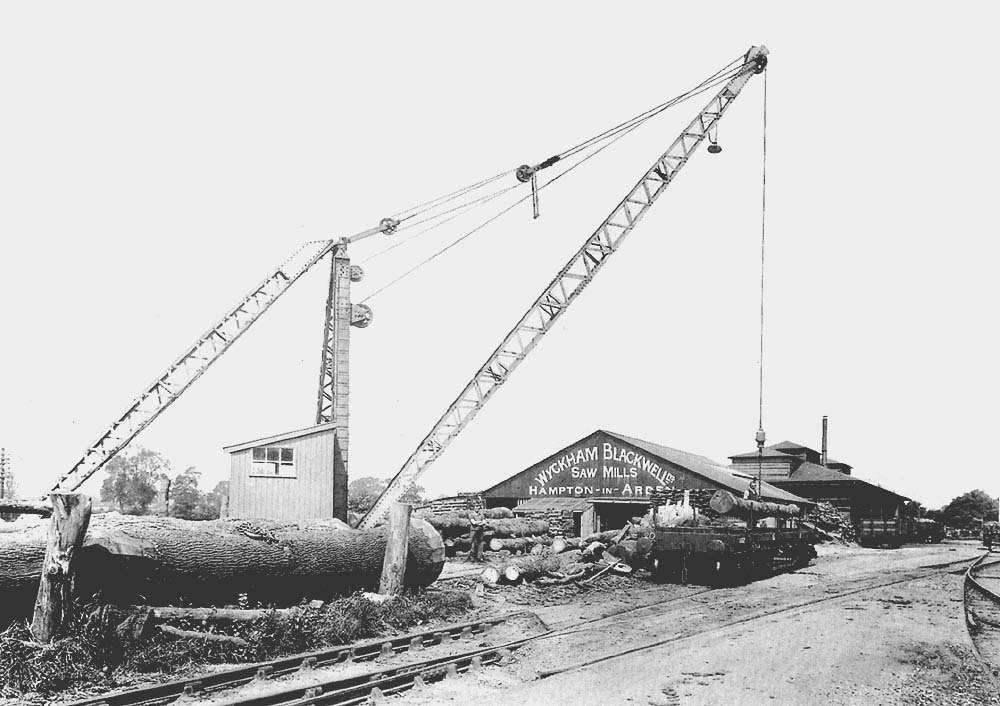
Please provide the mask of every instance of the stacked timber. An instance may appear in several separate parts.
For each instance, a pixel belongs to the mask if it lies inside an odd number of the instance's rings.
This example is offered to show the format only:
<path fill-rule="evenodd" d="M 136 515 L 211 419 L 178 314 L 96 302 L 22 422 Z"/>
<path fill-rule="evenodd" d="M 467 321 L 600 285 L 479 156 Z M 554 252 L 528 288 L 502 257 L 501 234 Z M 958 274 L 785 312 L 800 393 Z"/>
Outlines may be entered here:
<path fill-rule="evenodd" d="M 506 559 L 485 568 L 480 577 L 483 583 L 491 586 L 501 583 L 515 584 L 524 581 L 533 581 L 538 585 L 560 584 L 575 581 L 589 581 L 609 571 L 624 574 L 632 573 L 634 567 L 644 565 L 652 548 L 650 536 L 651 526 L 647 518 L 637 518 L 640 522 L 627 524 L 623 528 L 593 534 L 585 538 L 554 537 L 548 545 L 537 544 L 523 556 L 514 556 L 513 551 Z M 523 539 L 495 540 L 495 546 L 502 551 L 515 549 Z"/>
<path fill-rule="evenodd" d="M 664 504 L 681 505 L 688 505 L 694 508 L 700 513 L 712 516 L 716 515 L 710 506 L 711 497 L 715 493 L 714 489 L 694 489 L 690 490 L 666 489 L 667 490 L 653 491 L 650 495 L 650 504 L 654 508 Z M 687 494 L 687 501 L 685 504 L 685 494 Z"/>
<path fill-rule="evenodd" d="M 293 605 L 304 597 L 326 596 L 357 590 L 377 590 L 387 544 L 387 527 L 353 531 L 340 521 L 331 519 L 290 523 L 256 520 L 251 523 L 237 520 L 197 521 L 110 513 L 94 516 L 75 561 L 77 595 L 84 599 L 99 593 L 102 602 L 123 604 L 152 603 L 167 605 L 184 601 L 193 606 L 223 605 L 236 602 L 241 593 L 253 600 L 280 605 Z M 4 618 L 30 616 L 42 569 L 48 525 L 30 525 L 24 532 L 0 534 L 0 612 Z M 436 580 L 444 565 L 444 545 L 440 534 L 425 521 L 411 519 L 404 585 L 412 587 L 424 587 Z"/>
<path fill-rule="evenodd" d="M 422 518 L 446 538 L 458 537 L 470 533 L 474 520 L 487 532 L 498 538 L 507 538 L 540 536 L 549 535 L 549 524 L 543 521 L 512 517 L 488 518 L 478 514 L 470 513 L 472 517 L 457 513 L 438 515 L 426 514 L 422 511 L 416 515 Z"/>
<path fill-rule="evenodd" d="M 819 502 L 808 512 L 807 520 L 832 538 L 844 541 L 853 541 L 855 537 L 854 529 L 849 519 L 845 519 L 838 509 L 829 503 Z"/>
<path fill-rule="evenodd" d="M 484 506 L 484 502 L 482 496 L 476 493 L 464 493 L 456 496 L 435 499 L 427 502 L 416 508 L 417 511 L 426 512 L 433 514 L 447 514 L 457 512 L 478 512 L 482 510 Z"/>

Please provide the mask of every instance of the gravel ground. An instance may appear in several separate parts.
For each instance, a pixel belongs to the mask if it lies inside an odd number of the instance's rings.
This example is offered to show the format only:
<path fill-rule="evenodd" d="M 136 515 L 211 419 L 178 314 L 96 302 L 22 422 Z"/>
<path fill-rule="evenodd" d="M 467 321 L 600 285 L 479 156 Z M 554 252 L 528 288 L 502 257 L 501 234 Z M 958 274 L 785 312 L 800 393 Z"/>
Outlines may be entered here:
<path fill-rule="evenodd" d="M 396 702 L 421 706 L 475 703 L 531 705 L 594 704 L 713 706 L 717 704 L 833 705 L 999 704 L 998 690 L 976 660 L 963 622 L 961 576 L 922 568 L 975 557 L 980 549 L 973 542 L 953 543 L 889 550 L 823 545 L 818 559 L 803 570 L 736 588 L 706 591 L 696 587 L 656 586 L 642 580 L 615 578 L 601 590 L 595 588 L 572 595 L 541 596 L 530 588 L 506 589 L 484 597 L 499 609 L 532 606 L 550 627 L 566 627 L 624 610 L 633 611 L 620 619 L 582 624 L 573 634 L 532 644 L 517 653 L 513 665 L 490 668 L 395 698 Z M 897 582 L 877 589 L 871 584 Z"/>

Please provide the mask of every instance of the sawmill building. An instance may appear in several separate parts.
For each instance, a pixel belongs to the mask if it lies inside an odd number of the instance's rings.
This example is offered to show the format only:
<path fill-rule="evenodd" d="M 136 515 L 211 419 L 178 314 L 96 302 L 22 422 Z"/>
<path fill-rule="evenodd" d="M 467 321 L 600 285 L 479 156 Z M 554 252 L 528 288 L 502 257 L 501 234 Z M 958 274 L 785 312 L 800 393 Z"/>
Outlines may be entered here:
<path fill-rule="evenodd" d="M 243 518 L 297 519 L 336 517 L 346 521 L 347 503 L 347 468 L 340 458 L 340 445 L 336 443 L 337 432 L 336 423 L 332 422 L 223 447 L 231 458 L 228 516 Z"/>
<path fill-rule="evenodd" d="M 852 475 L 852 466 L 826 457 L 825 453 L 791 441 L 786 441 L 764 448 L 762 456 L 756 451 L 730 456 L 733 470 L 756 477 L 759 466 L 762 479 L 774 486 L 816 502 L 827 502 L 839 510 L 842 516 L 856 526 L 864 519 L 890 520 L 898 517 L 908 498 L 885 488 L 865 481 Z"/>
<path fill-rule="evenodd" d="M 516 515 L 538 514 L 565 519 L 564 531 L 579 535 L 622 527 L 630 518 L 645 514 L 655 496 L 674 502 L 686 500 L 696 508 L 707 509 L 709 499 L 718 489 L 725 489 L 741 497 L 747 493 L 752 478 L 705 457 L 604 430 L 597 430 L 481 493 L 487 507 L 509 506 Z M 764 483 L 762 494 L 765 500 L 811 506 L 810 502 L 786 490 Z"/>

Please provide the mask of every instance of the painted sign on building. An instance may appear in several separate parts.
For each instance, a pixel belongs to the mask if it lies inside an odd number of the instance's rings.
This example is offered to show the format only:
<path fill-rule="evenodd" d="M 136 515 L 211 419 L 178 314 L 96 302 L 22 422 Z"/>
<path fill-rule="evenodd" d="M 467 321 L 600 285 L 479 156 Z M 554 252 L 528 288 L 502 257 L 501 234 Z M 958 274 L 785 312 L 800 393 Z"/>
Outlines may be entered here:
<path fill-rule="evenodd" d="M 582 499 L 595 502 L 630 502 L 647 503 L 653 493 L 667 491 L 667 497 L 675 496 L 669 491 L 694 491 L 711 493 L 721 488 L 743 497 L 750 487 L 750 479 L 744 474 L 736 474 L 729 468 L 706 457 L 603 430 L 598 430 L 482 492 L 488 507 L 503 504 L 514 508 L 519 502 L 535 500 L 536 505 L 548 499 Z M 786 502 L 808 502 L 765 484 L 765 499 Z"/>
<path fill-rule="evenodd" d="M 595 440 L 592 444 L 576 447 L 564 452 L 536 471 L 529 480 L 526 488 L 528 497 L 543 496 L 591 496 L 637 498 L 649 497 L 652 492 L 673 488 L 677 476 L 663 462 L 637 449 L 627 447 L 614 440 Z"/>
<path fill-rule="evenodd" d="M 610 432 L 599 430 L 489 489 L 484 492 L 484 497 L 526 499 L 545 497 L 594 498 L 646 501 L 656 491 L 737 488 L 739 484 L 726 469 L 703 457 L 632 440 Z"/>

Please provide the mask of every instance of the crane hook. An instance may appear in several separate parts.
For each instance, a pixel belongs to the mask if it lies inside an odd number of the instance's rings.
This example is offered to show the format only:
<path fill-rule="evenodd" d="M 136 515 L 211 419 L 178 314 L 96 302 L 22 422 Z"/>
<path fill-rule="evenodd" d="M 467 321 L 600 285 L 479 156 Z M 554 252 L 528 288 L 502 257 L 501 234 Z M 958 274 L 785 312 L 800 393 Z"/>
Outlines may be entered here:
<path fill-rule="evenodd" d="M 711 127 L 708 129 L 707 134 L 709 140 L 711 144 L 707 149 L 708 152 L 712 154 L 717 154 L 722 151 L 722 147 L 718 144 L 717 137 L 717 123 L 713 123 Z"/>

